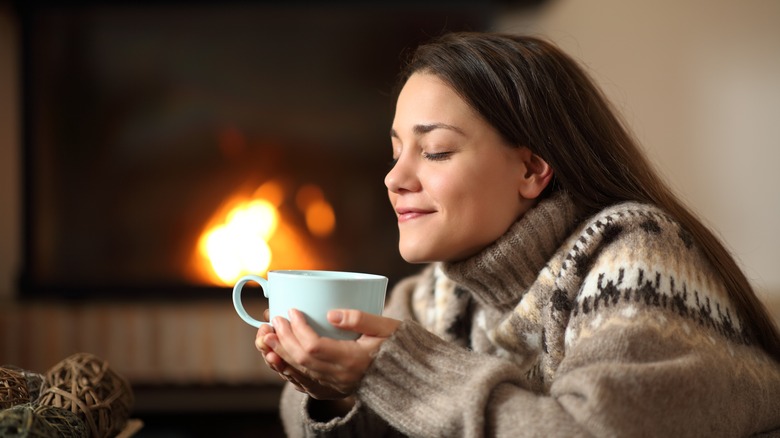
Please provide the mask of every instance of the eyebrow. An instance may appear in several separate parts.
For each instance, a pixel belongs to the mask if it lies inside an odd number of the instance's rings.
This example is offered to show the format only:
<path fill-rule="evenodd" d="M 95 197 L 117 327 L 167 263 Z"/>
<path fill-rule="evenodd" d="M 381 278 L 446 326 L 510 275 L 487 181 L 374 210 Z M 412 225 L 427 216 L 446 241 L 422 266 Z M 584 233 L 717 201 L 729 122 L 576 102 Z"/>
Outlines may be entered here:
<path fill-rule="evenodd" d="M 459 128 L 455 126 L 443 123 L 432 123 L 430 124 L 419 124 L 414 126 L 412 130 L 415 135 L 419 136 L 430 132 L 439 129 L 444 129 L 448 130 L 453 131 L 461 135 L 465 135 L 465 133 Z M 391 137 L 396 138 L 400 138 L 395 130 L 396 129 L 391 129 L 390 132 Z"/>

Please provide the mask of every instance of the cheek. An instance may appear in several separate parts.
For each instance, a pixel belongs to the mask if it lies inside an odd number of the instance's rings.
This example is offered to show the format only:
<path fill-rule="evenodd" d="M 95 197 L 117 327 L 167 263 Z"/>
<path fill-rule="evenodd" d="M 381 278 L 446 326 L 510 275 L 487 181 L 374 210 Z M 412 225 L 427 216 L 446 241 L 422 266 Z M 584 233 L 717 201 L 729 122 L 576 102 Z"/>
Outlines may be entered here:
<path fill-rule="evenodd" d="M 472 184 L 464 188 L 465 197 L 469 198 L 469 215 L 472 215 L 472 221 L 478 222 L 486 233 L 496 238 L 505 232 L 517 219 L 521 213 L 521 207 L 520 198 L 511 178 L 507 178 L 503 175 L 495 173 L 489 173 L 479 178 L 475 178 Z"/>
<path fill-rule="evenodd" d="M 426 193 L 439 209 L 448 214 L 450 220 L 460 223 L 466 222 L 470 226 L 474 226 L 474 222 L 480 223 L 493 229 L 506 229 L 519 216 L 519 195 L 515 186 L 515 174 L 504 164 L 503 168 L 501 165 L 476 168 L 463 167 L 444 173 L 432 173 L 421 178 Z"/>
<path fill-rule="evenodd" d="M 457 172 L 449 172 L 445 173 L 432 173 L 421 178 L 424 190 L 428 196 L 436 203 L 439 208 L 451 208 L 458 205 L 460 200 L 461 202 L 470 196 L 469 189 L 470 185 L 467 181 L 471 178 L 463 173 Z"/>
<path fill-rule="evenodd" d="M 463 172 L 459 174 L 454 178 L 450 180 L 450 185 L 441 189 L 452 192 L 452 196 L 461 196 L 465 198 L 471 198 L 471 202 L 473 202 L 489 209 L 507 207 L 507 201 L 514 199 L 516 193 L 513 182 L 502 167 L 489 167 L 470 172 Z"/>

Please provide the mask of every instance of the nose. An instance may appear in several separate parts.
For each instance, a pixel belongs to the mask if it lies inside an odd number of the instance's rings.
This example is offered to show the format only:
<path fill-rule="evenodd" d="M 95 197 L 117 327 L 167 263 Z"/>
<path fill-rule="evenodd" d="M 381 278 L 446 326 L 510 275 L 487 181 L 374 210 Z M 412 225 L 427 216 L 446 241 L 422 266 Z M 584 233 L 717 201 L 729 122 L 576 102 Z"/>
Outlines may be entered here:
<path fill-rule="evenodd" d="M 412 167 L 407 158 L 402 155 L 393 165 L 389 172 L 386 175 L 384 181 L 385 185 L 390 192 L 395 193 L 399 193 L 405 191 L 413 191 L 418 184 Z"/>

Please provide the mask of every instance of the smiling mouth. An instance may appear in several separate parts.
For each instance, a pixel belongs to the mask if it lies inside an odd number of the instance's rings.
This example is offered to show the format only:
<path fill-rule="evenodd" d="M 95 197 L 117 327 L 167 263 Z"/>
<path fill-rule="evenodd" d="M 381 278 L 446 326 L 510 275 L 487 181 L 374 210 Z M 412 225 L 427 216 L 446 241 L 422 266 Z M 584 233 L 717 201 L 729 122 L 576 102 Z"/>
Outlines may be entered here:
<path fill-rule="evenodd" d="M 434 212 L 429 210 L 405 209 L 401 209 L 396 212 L 397 214 L 399 224 L 400 223 L 409 221 L 423 217 L 428 215 Z"/>

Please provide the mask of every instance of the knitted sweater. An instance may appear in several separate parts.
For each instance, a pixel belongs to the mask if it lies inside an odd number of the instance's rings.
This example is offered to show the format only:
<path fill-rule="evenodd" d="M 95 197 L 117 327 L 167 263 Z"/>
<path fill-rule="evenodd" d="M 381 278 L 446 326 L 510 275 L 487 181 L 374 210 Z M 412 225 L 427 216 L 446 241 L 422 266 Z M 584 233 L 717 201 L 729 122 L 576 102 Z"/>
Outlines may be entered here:
<path fill-rule="evenodd" d="M 634 203 L 618 204 L 582 221 L 568 197 L 557 194 L 526 213 L 506 234 L 480 253 L 462 262 L 429 265 L 418 275 L 400 282 L 392 291 L 385 315 L 404 320 L 394 335 L 384 342 L 358 389 L 356 407 L 344 417 L 318 424 L 308 414 L 312 399 L 288 386 L 283 392 L 280 408 L 287 435 L 295 436 L 514 436 L 676 436 L 736 437 L 780 431 L 780 366 L 751 341 L 749 322 L 741 319 L 714 269 L 677 222 L 656 207 Z"/>

